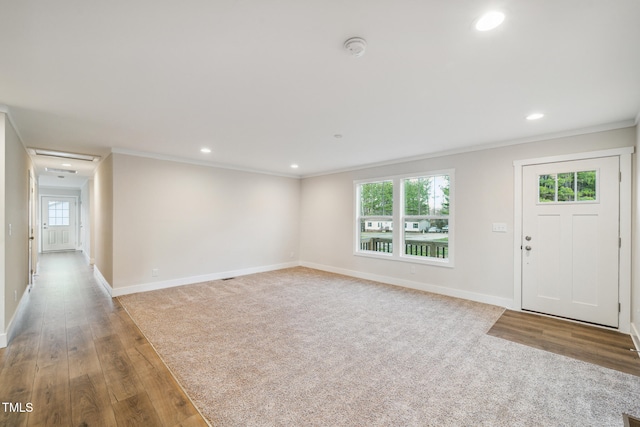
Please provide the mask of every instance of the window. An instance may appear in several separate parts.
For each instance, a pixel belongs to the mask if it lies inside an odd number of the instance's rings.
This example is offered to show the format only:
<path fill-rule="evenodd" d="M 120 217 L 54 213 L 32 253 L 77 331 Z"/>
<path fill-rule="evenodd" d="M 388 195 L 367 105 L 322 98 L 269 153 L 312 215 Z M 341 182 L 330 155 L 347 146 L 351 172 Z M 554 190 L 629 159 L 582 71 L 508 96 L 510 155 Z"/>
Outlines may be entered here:
<path fill-rule="evenodd" d="M 538 203 L 560 203 L 583 202 L 592 202 L 597 201 L 597 185 L 598 175 L 596 170 L 581 171 L 544 175 L 538 176 L 539 188 L 539 192 Z"/>
<path fill-rule="evenodd" d="M 403 195 L 403 203 L 402 220 L 405 224 L 405 231 L 403 237 L 403 256 L 415 257 L 440 258 L 445 259 L 449 258 L 449 205 L 450 177 L 446 174 L 439 175 L 423 176 L 402 179 Z M 408 224 L 412 224 L 409 230 Z"/>
<path fill-rule="evenodd" d="M 362 183 L 358 187 L 359 210 L 358 213 L 358 226 L 360 238 L 360 243 L 359 250 L 364 251 L 391 253 L 393 249 L 391 233 L 393 229 L 393 182 L 388 180 L 383 181 Z"/>
<path fill-rule="evenodd" d="M 49 201 L 48 206 L 49 226 L 69 226 L 69 215 L 70 203 L 63 201 Z"/>
<path fill-rule="evenodd" d="M 453 170 L 434 173 L 426 173 L 409 176 L 400 176 L 376 180 L 355 182 L 356 212 L 356 240 L 355 251 L 356 255 L 390 258 L 405 261 L 453 266 Z"/>

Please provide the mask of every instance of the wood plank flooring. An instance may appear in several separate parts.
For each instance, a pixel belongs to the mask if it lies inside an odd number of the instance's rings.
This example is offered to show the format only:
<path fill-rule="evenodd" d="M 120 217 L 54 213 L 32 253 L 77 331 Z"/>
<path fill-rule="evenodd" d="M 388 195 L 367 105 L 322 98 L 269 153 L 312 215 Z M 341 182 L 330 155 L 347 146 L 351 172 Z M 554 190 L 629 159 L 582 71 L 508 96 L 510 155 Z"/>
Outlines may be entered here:
<path fill-rule="evenodd" d="M 640 377 L 640 360 L 636 352 L 630 351 L 634 346 L 630 336 L 611 330 L 531 313 L 506 310 L 503 314 L 488 332 L 488 334 L 529 346 L 595 364 L 608 368 L 635 375 Z"/>
<path fill-rule="evenodd" d="M 42 254 L 40 261 L 40 273 L 28 297 L 26 308 L 17 321 L 17 330 L 8 347 L 0 350 L 0 402 L 10 402 L 14 406 L 0 404 L 0 426 L 208 426 L 159 357 L 116 299 L 112 299 L 94 279 L 92 271 L 80 253 Z"/>

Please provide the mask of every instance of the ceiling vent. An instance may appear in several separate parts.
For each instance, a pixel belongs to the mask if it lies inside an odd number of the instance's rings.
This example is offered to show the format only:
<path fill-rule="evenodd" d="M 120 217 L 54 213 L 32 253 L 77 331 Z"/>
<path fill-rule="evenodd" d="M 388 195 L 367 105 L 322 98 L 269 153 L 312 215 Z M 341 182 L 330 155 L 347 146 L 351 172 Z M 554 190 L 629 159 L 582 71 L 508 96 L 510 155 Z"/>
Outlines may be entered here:
<path fill-rule="evenodd" d="M 358 37 L 354 37 L 345 41 L 344 47 L 351 55 L 355 57 L 359 57 L 363 55 L 365 51 L 367 45 L 365 39 Z"/>
<path fill-rule="evenodd" d="M 87 161 L 92 162 L 98 162 L 101 157 L 96 155 L 83 154 L 44 149 L 34 148 L 28 148 L 28 152 L 32 155 L 41 156 L 61 158 L 75 160 Z"/>

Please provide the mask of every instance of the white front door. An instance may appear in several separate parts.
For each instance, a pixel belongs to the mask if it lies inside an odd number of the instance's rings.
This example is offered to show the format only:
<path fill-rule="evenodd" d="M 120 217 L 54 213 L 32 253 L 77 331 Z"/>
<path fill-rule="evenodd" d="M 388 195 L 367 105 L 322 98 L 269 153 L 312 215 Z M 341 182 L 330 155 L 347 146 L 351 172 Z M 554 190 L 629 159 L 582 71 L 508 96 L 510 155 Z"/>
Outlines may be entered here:
<path fill-rule="evenodd" d="M 523 167 L 522 305 L 524 309 L 618 328 L 619 294 L 619 157 L 612 157 L 534 165 Z"/>
<path fill-rule="evenodd" d="M 76 199 L 72 197 L 42 197 L 42 248 L 43 252 L 51 251 L 70 250 L 75 250 L 77 245 L 76 240 Z"/>

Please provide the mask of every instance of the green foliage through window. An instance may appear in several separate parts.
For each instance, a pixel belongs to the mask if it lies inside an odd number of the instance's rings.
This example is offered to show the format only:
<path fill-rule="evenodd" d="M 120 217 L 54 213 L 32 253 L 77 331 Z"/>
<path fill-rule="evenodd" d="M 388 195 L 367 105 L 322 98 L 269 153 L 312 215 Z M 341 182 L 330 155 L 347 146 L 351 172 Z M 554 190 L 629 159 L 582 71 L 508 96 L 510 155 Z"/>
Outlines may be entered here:
<path fill-rule="evenodd" d="M 544 175 L 539 175 L 539 202 L 543 203 L 554 202 L 565 202 L 588 201 L 596 200 L 596 183 L 597 175 L 595 170 L 590 171 L 583 171 Z"/>
<path fill-rule="evenodd" d="M 362 216 L 373 216 L 378 215 L 385 216 L 389 216 L 393 214 L 393 181 L 381 181 L 383 182 L 366 183 L 361 185 L 360 189 L 361 193 L 361 202 L 360 204 Z"/>

